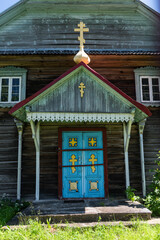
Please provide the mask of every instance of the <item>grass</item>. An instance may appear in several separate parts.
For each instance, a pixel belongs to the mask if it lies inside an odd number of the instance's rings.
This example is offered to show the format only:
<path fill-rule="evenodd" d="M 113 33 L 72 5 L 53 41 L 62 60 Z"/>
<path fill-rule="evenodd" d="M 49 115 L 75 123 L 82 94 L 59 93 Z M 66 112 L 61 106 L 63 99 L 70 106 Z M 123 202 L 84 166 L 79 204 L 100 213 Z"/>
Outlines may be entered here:
<path fill-rule="evenodd" d="M 97 225 L 96 227 L 80 228 L 72 228 L 68 226 L 65 228 L 52 227 L 50 224 L 42 226 L 40 222 L 30 220 L 30 224 L 26 228 L 20 227 L 18 229 L 12 230 L 9 227 L 4 229 L 0 229 L 0 240 L 4 239 L 15 240 L 24 240 L 22 239 L 29 240 L 48 240 L 52 239 L 59 240 L 86 240 L 84 239 L 91 240 L 104 240 L 102 239 L 109 240 L 151 240 L 149 239 L 156 240 L 160 240 L 160 225 L 152 226 L 148 224 L 142 224 L 139 222 L 134 222 L 132 227 L 125 227 L 122 223 L 117 226 L 104 226 Z"/>
<path fill-rule="evenodd" d="M 6 224 L 9 220 L 13 218 L 16 214 L 17 213 L 28 206 L 30 204 L 27 202 L 13 201 L 7 198 L 4 198 L 0 199 L 0 226 L 2 226 Z"/>

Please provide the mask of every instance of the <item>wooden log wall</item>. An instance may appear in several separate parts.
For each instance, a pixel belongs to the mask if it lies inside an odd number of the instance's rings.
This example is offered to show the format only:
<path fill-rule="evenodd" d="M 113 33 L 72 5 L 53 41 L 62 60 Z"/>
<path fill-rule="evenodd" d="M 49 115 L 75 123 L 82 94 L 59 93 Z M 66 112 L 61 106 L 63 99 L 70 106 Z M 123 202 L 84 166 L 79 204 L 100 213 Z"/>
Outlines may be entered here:
<path fill-rule="evenodd" d="M 13 198 L 16 197 L 17 179 L 17 143 L 18 139 L 17 135 L 18 135 L 17 131 L 17 127 L 16 127 L 12 117 L 8 115 L 8 113 L 9 109 L 1 109 L 0 107 L 0 197 L 5 195 L 5 196 Z"/>
<path fill-rule="evenodd" d="M 26 68 L 28 70 L 27 77 L 27 84 L 26 97 L 28 97 L 43 87 L 48 83 L 52 81 L 58 77 L 72 67 L 75 66 L 72 55 L 59 56 L 53 55 L 43 55 L 45 56 L 38 55 L 34 56 L 30 55 L 24 55 L 22 56 L 0 56 L 0 67 L 10 66 L 14 66 Z M 140 55 L 121 55 L 123 56 L 115 55 L 90 55 L 91 61 L 92 62 L 88 65 L 92 68 L 110 81 L 131 97 L 135 99 L 135 90 L 134 69 L 139 67 L 150 66 L 160 67 L 160 56 Z"/>
<path fill-rule="evenodd" d="M 154 107 L 150 108 L 150 110 L 152 112 L 152 116 L 151 117 L 147 119 L 146 125 L 144 131 L 144 147 L 145 161 L 146 179 L 147 189 L 148 193 L 151 189 L 149 187 L 150 183 L 151 184 L 153 173 L 153 172 L 149 170 L 152 170 L 158 167 L 156 163 L 155 165 L 155 161 L 157 158 L 158 151 L 160 151 L 160 108 L 153 108 Z"/>

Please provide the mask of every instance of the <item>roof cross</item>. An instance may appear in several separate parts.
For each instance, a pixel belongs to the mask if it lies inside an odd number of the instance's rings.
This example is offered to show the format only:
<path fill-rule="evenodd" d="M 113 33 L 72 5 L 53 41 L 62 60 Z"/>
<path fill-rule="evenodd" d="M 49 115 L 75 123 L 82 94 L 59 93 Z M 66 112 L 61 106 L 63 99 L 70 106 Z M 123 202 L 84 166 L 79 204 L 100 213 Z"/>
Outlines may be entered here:
<path fill-rule="evenodd" d="M 78 39 L 80 42 L 80 50 L 82 50 L 84 46 L 83 47 L 83 43 L 85 43 L 85 39 L 83 37 L 83 32 L 89 32 L 89 28 L 85 28 L 85 24 L 82 22 L 81 21 L 79 25 L 78 23 L 78 27 L 80 28 L 75 28 L 74 31 L 76 32 L 80 32 L 80 37 L 79 35 Z"/>

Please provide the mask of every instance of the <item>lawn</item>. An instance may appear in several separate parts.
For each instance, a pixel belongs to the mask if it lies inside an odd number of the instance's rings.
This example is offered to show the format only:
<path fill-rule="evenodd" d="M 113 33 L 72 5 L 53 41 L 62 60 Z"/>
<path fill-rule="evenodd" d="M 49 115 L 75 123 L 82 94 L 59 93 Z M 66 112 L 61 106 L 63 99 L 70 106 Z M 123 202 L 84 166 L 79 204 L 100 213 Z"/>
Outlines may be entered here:
<path fill-rule="evenodd" d="M 15 240 L 48 240 L 52 239 L 59 240 L 84 240 L 86 239 L 91 240 L 95 239 L 96 240 L 104 240 L 102 239 L 114 240 L 160 240 L 160 225 L 152 226 L 148 224 L 142 224 L 138 222 L 134 222 L 132 227 L 125 227 L 122 223 L 117 226 L 104 226 L 97 225 L 96 227 L 80 228 L 73 228 L 69 227 L 61 228 L 51 226 L 50 224 L 46 225 L 42 225 L 35 221 L 30 220 L 30 224 L 25 228 L 21 226 L 18 229 L 12 230 L 8 227 L 8 229 L 0 229 L 0 240 L 4 239 Z"/>
<path fill-rule="evenodd" d="M 28 206 L 30 204 L 27 202 L 13 201 L 10 199 L 6 198 L 2 198 L 1 200 L 0 198 L 0 226 L 3 226 L 4 225 L 11 219 L 19 212 Z"/>

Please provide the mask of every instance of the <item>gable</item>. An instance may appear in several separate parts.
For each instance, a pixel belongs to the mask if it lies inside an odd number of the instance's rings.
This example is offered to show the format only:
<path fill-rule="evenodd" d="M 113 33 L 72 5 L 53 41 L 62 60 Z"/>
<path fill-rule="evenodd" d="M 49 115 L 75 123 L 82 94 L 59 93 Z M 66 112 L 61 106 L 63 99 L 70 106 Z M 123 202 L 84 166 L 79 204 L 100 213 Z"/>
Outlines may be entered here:
<path fill-rule="evenodd" d="M 117 113 L 121 112 L 126 113 L 130 112 L 131 105 L 124 102 L 124 99 L 122 100 L 119 95 L 114 92 L 111 88 L 100 80 L 93 76 L 84 68 L 80 67 L 73 75 L 67 78 L 61 80 L 50 88 L 48 93 L 46 93 L 43 97 L 39 96 L 39 97 L 31 106 L 33 112 L 72 112 L 81 113 L 79 112 L 86 113 Z M 81 97 L 80 88 L 79 88 L 81 83 L 83 83 L 85 87 L 83 97 Z"/>
<path fill-rule="evenodd" d="M 90 32 L 86 34 L 86 47 L 89 49 L 133 50 L 143 50 L 158 51 L 160 47 L 160 36 L 156 22 L 159 21 L 159 17 L 147 10 L 154 18 L 144 14 L 144 11 L 138 8 L 137 2 L 131 0 L 97 1 L 74 1 L 75 5 L 72 1 L 67 0 L 62 2 L 55 0 L 49 1 L 36 0 L 32 1 L 23 1 L 16 7 L 7 12 L 0 17 L 0 28 L 1 32 L 0 39 L 0 50 L 15 49 L 76 49 L 78 44 L 77 38 L 77 34 L 73 31 L 78 22 L 83 19 Z"/>
<path fill-rule="evenodd" d="M 65 73 L 57 79 L 49 84 L 44 88 L 27 99 L 19 103 L 12 108 L 9 113 L 21 120 L 26 122 L 26 111 L 36 112 L 41 113 L 79 113 L 115 113 L 117 114 L 121 113 L 125 114 L 126 113 L 130 114 L 134 109 L 135 115 L 135 121 L 139 121 L 151 115 L 150 111 L 145 107 L 132 99 L 92 69 L 82 62 L 76 66 Z M 85 87 L 83 96 L 81 96 L 80 85 L 82 82 Z"/>

